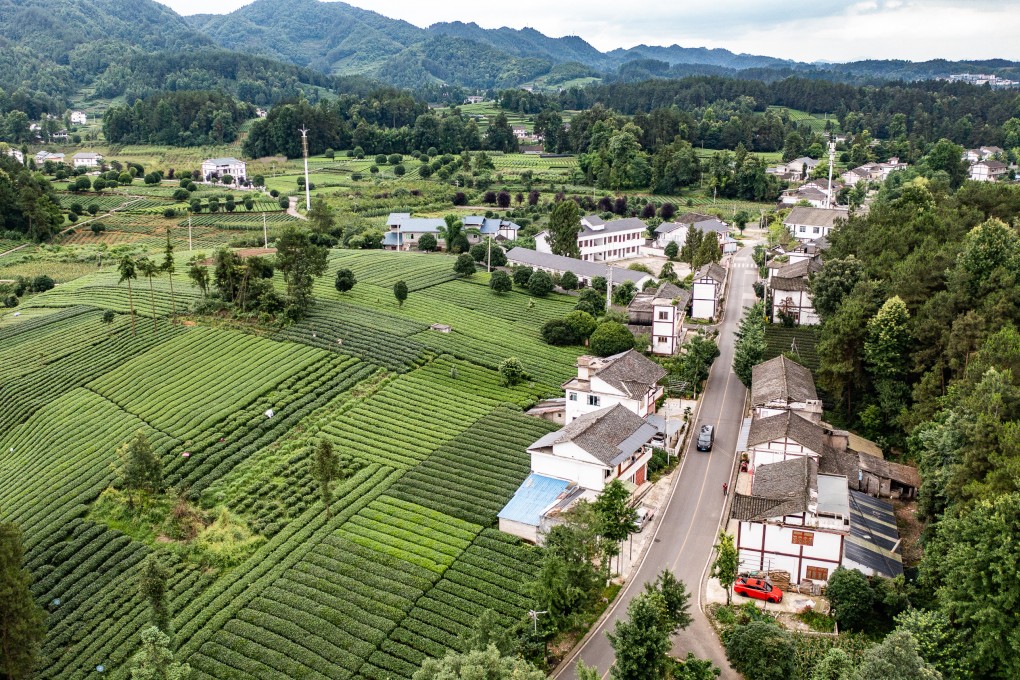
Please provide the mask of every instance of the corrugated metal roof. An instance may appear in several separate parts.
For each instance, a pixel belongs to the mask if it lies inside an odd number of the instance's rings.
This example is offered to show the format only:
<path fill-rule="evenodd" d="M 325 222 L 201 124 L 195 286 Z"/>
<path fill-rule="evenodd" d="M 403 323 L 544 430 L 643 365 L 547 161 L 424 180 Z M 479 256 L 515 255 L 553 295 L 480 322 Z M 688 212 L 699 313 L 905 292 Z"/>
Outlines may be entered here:
<path fill-rule="evenodd" d="M 498 518 L 522 523 L 531 526 L 539 526 L 542 515 L 550 508 L 570 485 L 570 482 L 532 473 L 521 485 L 507 504 L 498 514 Z"/>
<path fill-rule="evenodd" d="M 872 497 L 862 492 L 850 490 L 850 508 L 851 532 L 845 543 L 844 562 L 850 562 L 887 577 L 894 577 L 903 573 L 903 567 L 897 544 L 899 539 L 893 506 L 889 503 Z"/>

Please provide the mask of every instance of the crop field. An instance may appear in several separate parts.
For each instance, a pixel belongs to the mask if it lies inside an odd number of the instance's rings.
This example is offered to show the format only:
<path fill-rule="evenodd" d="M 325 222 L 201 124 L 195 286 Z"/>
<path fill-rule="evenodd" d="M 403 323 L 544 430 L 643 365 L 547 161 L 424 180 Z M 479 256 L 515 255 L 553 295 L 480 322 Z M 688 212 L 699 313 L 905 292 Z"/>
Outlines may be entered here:
<path fill-rule="evenodd" d="M 817 327 L 809 326 L 803 326 L 792 328 L 785 328 L 778 324 L 768 324 L 766 328 L 766 345 L 765 360 L 787 353 L 799 358 L 799 361 L 812 370 L 818 369 L 819 361 L 816 350 L 818 335 Z"/>
<path fill-rule="evenodd" d="M 266 335 L 197 322 L 170 324 L 170 285 L 165 275 L 154 279 L 155 326 L 147 279 L 133 281 L 136 335 L 131 328 L 127 287 L 113 270 L 92 273 L 25 299 L 17 311 L 0 314 L 0 517 L 18 522 L 25 533 L 26 561 L 34 576 L 33 594 L 49 611 L 40 678 L 84 678 L 102 664 L 113 678 L 127 678 L 125 668 L 149 615 L 137 587 L 139 563 L 154 551 L 171 572 L 169 600 L 174 617 L 176 657 L 191 664 L 195 678 L 410 678 L 424 658 L 463 648 L 473 624 L 487 609 L 509 625 L 534 606 L 529 585 L 538 571 L 541 552 L 495 531 L 496 514 L 529 472 L 527 445 L 556 427 L 520 410 L 555 392 L 571 372 L 579 349 L 548 347 L 538 337 L 540 325 L 573 309 L 570 295 L 534 300 L 516 291 L 499 297 L 488 289 L 483 273 L 468 281 L 454 277 L 452 256 L 337 250 L 315 288 L 316 304 L 306 320 Z M 99 497 L 115 479 L 116 449 L 141 430 L 162 460 L 167 494 L 136 520 L 117 520 L 97 510 Z M 227 517 L 254 540 L 236 562 L 202 563 L 191 538 L 165 535 L 165 524 L 146 525 L 150 513 L 173 506 L 200 517 Z M 328 515 L 311 472 L 314 448 L 322 441 L 331 441 L 340 463 Z M 532 378 L 514 388 L 503 387 L 496 366 L 507 356 L 520 356 Z M 173 277 L 179 311 L 201 296 L 186 277 Z M 354 269 L 359 282 L 348 295 L 333 289 L 333 276 L 341 265 Z M 403 278 L 412 290 L 403 307 L 393 299 L 392 283 Z M 435 322 L 453 324 L 450 335 L 428 329 Z M 111 324 L 101 320 L 106 309 L 116 312 Z"/>

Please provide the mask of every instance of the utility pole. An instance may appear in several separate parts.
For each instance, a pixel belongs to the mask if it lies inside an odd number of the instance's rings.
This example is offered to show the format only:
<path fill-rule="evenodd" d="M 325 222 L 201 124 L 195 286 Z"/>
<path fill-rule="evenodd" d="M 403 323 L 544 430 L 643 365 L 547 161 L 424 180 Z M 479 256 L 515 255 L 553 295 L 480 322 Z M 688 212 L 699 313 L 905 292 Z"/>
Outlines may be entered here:
<path fill-rule="evenodd" d="M 537 635 L 537 619 L 539 615 L 547 614 L 549 611 L 541 611 L 531 610 L 527 613 L 533 622 L 533 632 Z"/>
<path fill-rule="evenodd" d="M 835 143 L 830 135 L 829 148 L 829 162 L 828 183 L 826 197 L 826 208 L 832 208 L 832 192 L 833 170 L 835 154 Z"/>
<path fill-rule="evenodd" d="M 612 301 L 613 277 L 613 268 L 611 265 L 607 265 L 607 289 L 606 294 L 607 298 L 606 303 L 606 308 L 607 312 L 611 309 Z"/>
<path fill-rule="evenodd" d="M 487 258 L 487 272 L 491 273 L 491 250 L 492 240 L 491 235 L 488 237 Z"/>
<path fill-rule="evenodd" d="M 310 189 L 308 163 L 308 152 L 307 129 L 304 125 L 300 130 L 302 135 L 302 142 L 304 161 L 305 184 L 306 204 L 306 211 L 310 211 Z"/>

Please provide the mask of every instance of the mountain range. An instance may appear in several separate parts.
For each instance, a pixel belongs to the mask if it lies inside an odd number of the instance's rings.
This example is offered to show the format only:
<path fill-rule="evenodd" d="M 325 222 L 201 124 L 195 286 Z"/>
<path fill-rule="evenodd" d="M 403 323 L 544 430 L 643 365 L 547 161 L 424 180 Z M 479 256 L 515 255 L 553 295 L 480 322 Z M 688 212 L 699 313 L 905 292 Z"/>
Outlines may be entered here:
<path fill-rule="evenodd" d="M 231 80 L 272 80 L 274 90 L 259 97 L 279 97 L 337 81 L 323 79 L 359 75 L 389 84 L 411 88 L 452 85 L 478 90 L 526 85 L 566 86 L 587 81 L 581 79 L 634 80 L 702 74 L 725 75 L 769 80 L 795 75 L 853 82 L 873 80 L 932 78 L 965 71 L 991 72 L 1006 77 L 1020 77 L 1020 63 L 1006 61 L 952 62 L 941 60 L 920 63 L 882 60 L 835 64 L 811 64 L 717 49 L 642 45 L 603 53 L 578 36 L 550 37 L 530 28 L 485 29 L 473 23 L 439 23 L 423 28 L 343 3 L 314 0 L 258 0 L 229 14 L 181 16 L 153 0 L 0 0 L 0 88 L 66 96 L 86 85 L 109 94 L 138 93 L 154 89 L 180 89 L 203 80 L 188 70 L 185 55 L 196 55 L 203 68 L 216 59 L 235 64 L 234 69 L 222 69 L 205 80 L 217 88 Z M 124 72 L 161 63 L 158 80 Z M 243 96 L 246 87 L 229 87 Z"/>

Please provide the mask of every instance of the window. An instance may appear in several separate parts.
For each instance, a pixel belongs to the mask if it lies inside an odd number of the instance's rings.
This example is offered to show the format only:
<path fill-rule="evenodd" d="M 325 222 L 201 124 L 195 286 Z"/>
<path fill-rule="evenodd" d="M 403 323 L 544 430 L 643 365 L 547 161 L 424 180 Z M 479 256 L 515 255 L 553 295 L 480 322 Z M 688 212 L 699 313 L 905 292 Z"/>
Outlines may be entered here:
<path fill-rule="evenodd" d="M 568 397 L 570 401 L 577 401 L 577 393 L 572 392 L 568 392 Z"/>
<path fill-rule="evenodd" d="M 612 472 L 612 470 L 610 469 L 605 469 L 604 474 L 604 478 L 607 479 L 609 478 Z"/>
<path fill-rule="evenodd" d="M 792 533 L 792 543 L 795 545 L 813 546 L 813 533 L 811 532 L 794 530 Z"/>
<path fill-rule="evenodd" d="M 806 569 L 806 578 L 811 580 L 822 581 L 828 581 L 828 569 L 814 566 L 808 566 Z"/>
<path fill-rule="evenodd" d="M 596 406 L 596 407 L 600 406 L 600 397 L 596 395 L 588 395 L 588 405 L 591 406 Z"/>
<path fill-rule="evenodd" d="M 667 337 L 663 336 L 657 336 L 655 341 L 659 344 L 663 344 L 667 343 L 668 339 Z"/>
<path fill-rule="evenodd" d="M 668 311 L 663 310 L 658 312 L 658 318 L 660 321 L 664 321 L 668 320 L 669 315 Z"/>
<path fill-rule="evenodd" d="M 800 226 L 799 228 L 799 232 L 802 233 L 806 233 L 806 227 L 804 226 Z"/>
<path fill-rule="evenodd" d="M 813 227 L 813 233 L 815 234 L 819 234 L 820 232 L 820 227 Z"/>

